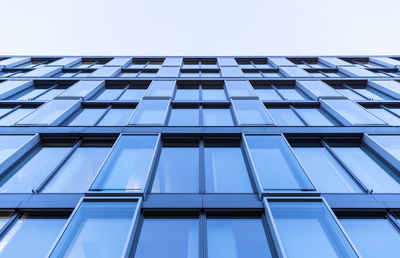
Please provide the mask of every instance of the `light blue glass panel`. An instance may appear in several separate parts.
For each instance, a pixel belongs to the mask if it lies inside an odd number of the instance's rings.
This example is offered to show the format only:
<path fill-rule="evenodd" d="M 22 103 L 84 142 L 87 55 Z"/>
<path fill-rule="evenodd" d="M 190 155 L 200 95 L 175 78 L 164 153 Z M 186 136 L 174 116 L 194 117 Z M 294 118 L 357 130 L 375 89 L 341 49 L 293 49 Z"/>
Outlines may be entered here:
<path fill-rule="evenodd" d="M 169 100 L 154 100 L 146 99 L 141 101 L 132 119 L 129 124 L 148 125 L 163 125 L 169 104 Z"/>
<path fill-rule="evenodd" d="M 304 124 L 293 110 L 289 108 L 268 108 L 267 110 L 272 117 L 276 124 L 282 126 L 304 126 Z"/>
<path fill-rule="evenodd" d="M 128 235 L 137 204 L 137 201 L 83 201 L 57 244 L 50 257 L 122 257 L 125 244 L 129 235 Z"/>
<path fill-rule="evenodd" d="M 88 191 L 89 188 L 101 165 L 105 159 L 107 154 L 110 149 L 109 147 L 78 147 L 62 166 L 57 173 L 46 186 L 43 192 L 64 193 L 82 193 Z"/>
<path fill-rule="evenodd" d="M 202 92 L 202 99 L 207 101 L 220 100 L 225 100 L 227 99 L 225 93 L 223 89 L 203 89 Z"/>
<path fill-rule="evenodd" d="M 13 125 L 20 120 L 37 109 L 33 108 L 18 108 L 18 109 L 12 112 L 4 117 L 0 119 L 0 126 L 6 126 Z"/>
<path fill-rule="evenodd" d="M 25 193 L 29 193 L 36 189 L 56 166 L 57 166 L 66 155 L 70 149 L 70 147 L 37 147 L 36 149 L 29 152 L 29 156 L 25 158 L 22 162 L 18 162 L 15 167 L 10 169 L 0 183 L 0 192 Z"/>
<path fill-rule="evenodd" d="M 291 201 L 289 202 L 268 202 L 284 249 L 287 257 L 305 257 L 309 258 L 332 257 L 358 257 L 345 237 L 339 226 L 323 203 L 319 201 L 311 202 L 300 201 L 298 202 Z"/>
<path fill-rule="evenodd" d="M 117 100 L 119 96 L 120 96 L 124 89 L 111 89 L 105 88 L 107 89 L 104 89 L 98 94 L 94 97 L 94 99 L 99 100 Z"/>
<path fill-rule="evenodd" d="M 0 163 L 4 162 L 7 159 L 26 143 L 31 139 L 33 138 L 33 135 L 0 135 Z"/>
<path fill-rule="evenodd" d="M 304 168 L 315 184 L 318 191 L 325 193 L 346 193 L 363 192 L 358 185 L 350 175 L 326 149 L 322 147 L 295 147 L 294 150 Z"/>
<path fill-rule="evenodd" d="M 68 126 L 94 126 L 95 124 L 100 118 L 106 110 L 105 108 L 84 108 L 80 110 L 77 113 L 72 115 L 73 117 L 69 119 L 65 122 Z"/>
<path fill-rule="evenodd" d="M 391 154 L 396 158 L 399 160 L 400 160 L 400 135 L 370 135 L 370 137 L 376 141 L 381 145 Z"/>
<path fill-rule="evenodd" d="M 290 150 L 288 145 L 280 135 L 246 135 L 246 139 L 249 147 L 251 157 L 254 163 L 255 168 L 264 190 L 303 190 L 307 189 L 310 190 L 314 188 L 304 173 L 299 164 Z"/>
<path fill-rule="evenodd" d="M 389 124 L 389 125 L 398 126 L 400 125 L 400 118 L 386 110 L 382 108 L 368 108 L 367 110 L 371 113 L 378 117 L 382 120 Z"/>
<path fill-rule="evenodd" d="M 199 90 L 197 89 L 178 89 L 175 96 L 175 100 L 181 100 L 185 101 L 190 100 L 199 100 Z"/>
<path fill-rule="evenodd" d="M 176 81 L 152 81 L 146 94 L 146 96 L 155 96 L 162 97 L 160 96 L 167 97 L 172 97 L 173 92 L 175 87 Z"/>
<path fill-rule="evenodd" d="M 35 100 L 51 100 L 53 99 L 65 91 L 65 89 L 59 88 L 54 88 L 39 96 L 40 97 L 35 98 Z"/>
<path fill-rule="evenodd" d="M 45 88 L 41 88 L 29 87 L 21 92 L 14 95 L 7 99 L 16 100 L 30 100 L 34 99 L 39 95 L 47 91 L 49 89 Z"/>
<path fill-rule="evenodd" d="M 100 126 L 125 126 L 128 122 L 134 110 L 133 108 L 111 108 L 104 116 L 97 125 Z"/>
<path fill-rule="evenodd" d="M 380 92 L 372 88 L 368 87 L 366 88 L 355 88 L 354 90 L 364 96 L 365 98 L 375 100 L 388 100 L 393 99 L 387 95 Z"/>
<path fill-rule="evenodd" d="M 153 183 L 152 192 L 155 193 L 197 193 L 199 190 L 199 151 L 197 147 L 163 147 Z"/>
<path fill-rule="evenodd" d="M 238 67 L 232 66 L 234 67 L 222 67 L 224 66 L 220 67 L 222 74 L 225 77 L 242 77 L 244 76 L 242 70 Z"/>
<path fill-rule="evenodd" d="M 244 97 L 255 96 L 254 90 L 248 81 L 226 81 L 226 86 L 228 90 L 230 97 Z"/>
<path fill-rule="evenodd" d="M 320 108 L 296 108 L 297 113 L 301 116 L 304 121 L 310 126 L 338 126 L 339 124 L 325 111 Z"/>
<path fill-rule="evenodd" d="M 374 155 L 368 151 L 363 148 L 357 147 L 332 147 L 332 149 L 343 161 L 356 175 L 365 184 L 376 193 L 396 193 L 400 192 L 400 178 L 398 174 L 387 166 Z"/>
<path fill-rule="evenodd" d="M 14 109 L 12 108 L 0 108 L 0 117 L 4 115 Z"/>
<path fill-rule="evenodd" d="M 346 217 L 339 220 L 348 234 L 352 241 L 363 257 L 368 258 L 382 257 L 389 258 L 394 258 L 399 257 L 400 236 L 399 232 L 388 220 L 383 217 L 360 217 L 346 218 Z"/>
<path fill-rule="evenodd" d="M 249 193 L 253 192 L 250 182 L 247 170 L 240 147 L 207 147 L 204 150 L 205 162 L 206 192 L 213 193 Z"/>
<path fill-rule="evenodd" d="M 207 242 L 208 258 L 257 258 L 272 257 L 272 256 L 266 236 L 262 221 L 258 218 L 253 217 L 239 218 L 207 218 Z"/>
<path fill-rule="evenodd" d="M 230 109 L 226 108 L 204 108 L 203 111 L 203 120 L 204 126 L 232 126 L 234 125 L 231 114 Z"/>
<path fill-rule="evenodd" d="M 0 257 L 39 257 L 37 258 L 45 257 L 64 225 L 67 219 L 61 216 L 57 217 L 32 215 L 24 215 L 17 220 L 17 221 L 0 241 Z"/>
<path fill-rule="evenodd" d="M 260 97 L 261 100 L 265 101 L 278 100 L 282 100 L 282 99 L 276 91 L 272 88 L 264 87 L 266 88 L 256 88 L 255 90 L 256 94 Z"/>
<path fill-rule="evenodd" d="M 340 93 L 344 96 L 352 100 L 357 100 L 355 101 L 362 100 L 366 100 L 366 98 L 364 98 L 364 97 L 349 89 L 344 88 L 342 89 L 336 89 L 336 91 Z"/>
<path fill-rule="evenodd" d="M 144 95 L 146 91 L 146 89 L 127 89 L 119 99 L 120 100 L 137 101 L 141 100 Z"/>
<path fill-rule="evenodd" d="M 91 190 L 143 190 L 151 164 L 152 157 L 157 139 L 157 135 L 122 135 L 119 139 L 93 185 Z"/>
<path fill-rule="evenodd" d="M 236 99 L 231 101 L 235 108 L 236 115 L 240 125 L 272 125 L 273 123 L 272 119 L 269 116 L 263 104 L 258 100 L 240 100 Z"/>
<path fill-rule="evenodd" d="M 173 126 L 198 126 L 199 124 L 199 109 L 197 108 L 172 108 L 171 112 L 168 125 Z"/>
<path fill-rule="evenodd" d="M 195 258 L 199 257 L 199 223 L 197 218 L 183 218 L 159 217 L 157 218 L 145 217 L 139 239 L 135 255 L 135 258 Z"/>
<path fill-rule="evenodd" d="M 306 95 L 297 88 L 284 87 L 281 87 L 277 88 L 279 92 L 285 99 L 290 100 L 305 100 L 309 99 Z"/>

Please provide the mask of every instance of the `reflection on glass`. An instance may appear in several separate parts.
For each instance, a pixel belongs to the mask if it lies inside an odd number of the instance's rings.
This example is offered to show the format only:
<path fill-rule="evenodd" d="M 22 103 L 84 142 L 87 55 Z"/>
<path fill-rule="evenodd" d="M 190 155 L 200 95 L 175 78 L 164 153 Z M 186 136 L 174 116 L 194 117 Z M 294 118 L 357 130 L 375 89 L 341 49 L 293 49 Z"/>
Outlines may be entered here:
<path fill-rule="evenodd" d="M 146 125 L 163 125 L 169 104 L 169 100 L 154 100 L 146 99 L 141 101 L 132 119 L 129 124 Z"/>
<path fill-rule="evenodd" d="M 204 126 L 234 126 L 230 110 L 229 108 L 204 108 L 203 111 L 203 120 Z"/>
<path fill-rule="evenodd" d="M 145 217 L 141 231 L 135 255 L 135 258 L 152 258 L 156 257 L 163 258 L 195 258 L 199 257 L 199 225 L 198 218 L 192 218 L 188 217 L 184 218 L 162 217 Z"/>
<path fill-rule="evenodd" d="M 157 139 L 157 135 L 122 135 L 117 143 L 98 176 L 92 187 L 92 190 L 143 190 L 148 175 L 155 146 Z"/>
<path fill-rule="evenodd" d="M 106 110 L 103 108 L 83 108 L 76 113 L 72 115 L 72 118 L 68 119 L 65 123 L 69 126 L 94 126 L 95 124 L 103 114 Z"/>
<path fill-rule="evenodd" d="M 400 118 L 397 116 L 386 110 L 382 108 L 368 108 L 367 110 L 371 113 L 378 117 L 385 122 L 390 125 L 399 126 L 400 124 Z"/>
<path fill-rule="evenodd" d="M 198 126 L 199 124 L 199 109 L 197 108 L 172 108 L 171 112 L 168 125 L 173 126 Z"/>
<path fill-rule="evenodd" d="M 175 85 L 175 81 L 152 81 L 146 94 L 146 96 L 155 96 L 162 97 L 160 96 L 167 97 L 172 97 Z"/>
<path fill-rule="evenodd" d="M 327 112 L 319 108 L 296 108 L 297 113 L 298 113 L 307 124 L 311 126 L 335 126 L 339 124 L 331 117 L 331 116 L 327 114 Z"/>
<path fill-rule="evenodd" d="M 370 137 L 376 141 L 381 145 L 391 154 L 396 158 L 400 160 L 400 136 L 396 135 L 370 135 Z"/>
<path fill-rule="evenodd" d="M 121 257 L 123 254 L 124 247 L 127 240 L 130 227 L 137 203 L 136 201 L 88 201 L 81 202 L 79 207 L 52 253 L 49 257 Z"/>
<path fill-rule="evenodd" d="M 99 100 L 117 100 L 119 96 L 120 96 L 124 89 L 120 89 L 116 88 L 115 89 L 107 88 L 105 89 L 104 89 L 94 97 L 94 99 Z"/>
<path fill-rule="evenodd" d="M 226 81 L 226 86 L 228 90 L 230 97 L 242 97 L 255 96 L 253 89 L 248 81 Z"/>
<path fill-rule="evenodd" d="M 120 100 L 137 101 L 141 100 L 144 95 L 146 91 L 146 89 L 127 89 L 122 95 L 119 99 Z"/>
<path fill-rule="evenodd" d="M 6 126 L 13 125 L 20 120 L 37 109 L 33 108 L 18 108 L 9 114 L 4 117 L 0 119 L 0 126 Z"/>
<path fill-rule="evenodd" d="M 323 203 L 319 201 L 309 202 L 301 201 L 297 202 L 291 201 L 286 202 L 269 202 L 269 204 L 276 227 L 284 248 L 285 252 L 288 257 L 306 257 L 310 258 L 331 257 L 357 257 L 355 252 L 344 235 L 337 223 Z"/>
<path fill-rule="evenodd" d="M 304 126 L 304 124 L 294 111 L 289 108 L 267 108 L 268 111 L 277 125 L 284 126 Z"/>
<path fill-rule="evenodd" d="M 222 89 L 216 89 L 208 88 L 204 89 L 203 87 L 202 92 L 202 99 L 207 101 L 222 100 L 226 100 L 226 96 L 224 90 Z"/>
<path fill-rule="evenodd" d="M 234 217 L 228 218 L 207 218 L 207 242 L 208 258 L 255 258 L 272 257 L 266 236 L 262 221 L 256 217 Z"/>
<path fill-rule="evenodd" d="M 236 115 L 240 125 L 272 125 L 273 123 L 266 110 L 263 104 L 258 100 L 241 100 L 235 99 L 237 100 L 231 100 L 235 108 Z"/>
<path fill-rule="evenodd" d="M 306 176 L 281 135 L 246 135 L 246 139 L 249 147 L 251 157 L 254 163 L 255 168 L 264 190 L 312 190 L 313 186 L 312 185 Z"/>
<path fill-rule="evenodd" d="M 97 125 L 102 126 L 125 126 L 128 122 L 134 110 L 133 108 L 111 108 L 104 116 Z"/>
<path fill-rule="evenodd" d="M 0 135 L 0 163 L 6 160 L 7 159 L 26 143 L 31 139 L 33 138 L 33 135 Z"/>
<path fill-rule="evenodd" d="M 175 100 L 183 100 L 181 101 L 195 100 L 193 101 L 199 100 L 199 90 L 197 89 L 178 89 L 175 96 Z"/>

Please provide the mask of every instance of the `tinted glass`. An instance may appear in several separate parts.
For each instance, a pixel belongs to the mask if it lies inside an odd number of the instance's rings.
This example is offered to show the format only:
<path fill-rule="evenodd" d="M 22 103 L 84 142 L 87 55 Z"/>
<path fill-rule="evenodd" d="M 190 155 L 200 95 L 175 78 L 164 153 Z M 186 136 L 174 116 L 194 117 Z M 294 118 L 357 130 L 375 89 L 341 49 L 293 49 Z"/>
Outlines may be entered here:
<path fill-rule="evenodd" d="M 34 108 L 20 108 L 12 112 L 4 117 L 0 119 L 0 125 L 3 126 L 13 125 L 20 120 L 26 116 L 31 113 L 36 109 Z"/>
<path fill-rule="evenodd" d="M 124 89 L 103 89 L 100 93 L 96 95 L 94 99 L 99 100 L 117 100 L 120 95 L 122 94 L 123 90 Z"/>
<path fill-rule="evenodd" d="M 240 125 L 270 125 L 274 123 L 269 116 L 265 108 L 262 103 L 258 100 L 233 100 L 232 102 L 235 108 L 236 115 Z"/>
<path fill-rule="evenodd" d="M 261 100 L 265 101 L 276 100 L 282 100 L 282 99 L 276 91 L 272 88 L 256 88 L 255 90 L 257 95 L 259 96 Z"/>
<path fill-rule="evenodd" d="M 368 108 L 367 110 L 371 113 L 378 117 L 382 120 L 390 125 L 399 126 L 400 124 L 400 118 L 397 116 L 382 108 Z"/>
<path fill-rule="evenodd" d="M 218 100 L 226 100 L 226 96 L 224 90 L 222 89 L 203 89 L 202 92 L 202 99 L 205 100 L 209 101 Z"/>
<path fill-rule="evenodd" d="M 69 126 L 94 126 L 106 110 L 103 108 L 84 108 L 80 110 L 77 113 L 72 115 L 73 117 L 69 119 L 66 123 Z"/>
<path fill-rule="evenodd" d="M 172 97 L 173 92 L 175 85 L 175 81 L 152 81 L 146 94 L 148 96 L 159 96 Z"/>
<path fill-rule="evenodd" d="M 297 113 L 298 113 L 307 124 L 311 126 L 335 126 L 339 124 L 329 115 L 323 110 L 319 108 L 296 108 Z"/>
<path fill-rule="evenodd" d="M 392 135 L 373 135 L 369 136 L 371 137 L 381 145 L 390 153 L 395 157 L 400 160 L 400 136 Z"/>
<path fill-rule="evenodd" d="M 119 99 L 120 100 L 137 101 L 141 100 L 141 99 L 144 95 L 146 91 L 146 89 L 127 89 L 122 95 Z"/>
<path fill-rule="evenodd" d="M 231 114 L 230 109 L 226 108 L 218 108 L 220 109 L 214 108 L 204 108 L 203 111 L 203 122 L 205 126 L 232 126 L 234 125 Z"/>
<path fill-rule="evenodd" d="M 199 90 L 197 89 L 178 89 L 175 96 L 175 100 L 198 100 L 199 98 Z"/>
<path fill-rule="evenodd" d="M 133 108 L 111 108 L 104 116 L 97 125 L 102 126 L 125 126 L 128 122 L 134 110 Z"/>
<path fill-rule="evenodd" d="M 199 124 L 199 109 L 195 108 L 190 108 L 192 109 L 186 108 L 172 108 L 168 124 L 171 126 L 198 126 Z"/>
<path fill-rule="evenodd" d="M 33 138 L 33 135 L 0 135 L 0 163 L 4 161 L 8 158 L 26 143 L 31 139 Z"/>
<path fill-rule="evenodd" d="M 148 125 L 163 125 L 169 104 L 169 100 L 151 100 L 147 99 L 141 101 L 132 119 L 129 124 Z"/>
<path fill-rule="evenodd" d="M 226 86 L 228 90 L 230 97 L 240 97 L 255 96 L 253 89 L 248 81 L 226 81 Z"/>
<path fill-rule="evenodd" d="M 278 88 L 279 93 L 286 99 L 289 100 L 305 100 L 309 98 L 302 92 L 299 89 L 295 88 L 287 88 L 281 87 L 283 88 Z"/>
<path fill-rule="evenodd" d="M 268 108 L 267 110 L 272 117 L 276 124 L 282 126 L 304 126 L 304 124 L 294 111 L 289 108 Z"/>

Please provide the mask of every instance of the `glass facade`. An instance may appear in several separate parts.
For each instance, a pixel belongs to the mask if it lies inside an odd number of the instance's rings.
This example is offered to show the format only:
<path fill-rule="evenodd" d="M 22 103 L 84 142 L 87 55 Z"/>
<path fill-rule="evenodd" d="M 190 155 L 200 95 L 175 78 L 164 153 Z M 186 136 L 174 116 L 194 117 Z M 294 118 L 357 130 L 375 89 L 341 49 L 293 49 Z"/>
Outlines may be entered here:
<path fill-rule="evenodd" d="M 0 56 L 0 257 L 106 257 L 173 258 L 350 257 L 398 257 L 400 238 L 400 131 L 400 56 L 370 57 L 364 56 L 318 57 L 314 56 L 266 57 L 98 57 L 16 57 Z"/>

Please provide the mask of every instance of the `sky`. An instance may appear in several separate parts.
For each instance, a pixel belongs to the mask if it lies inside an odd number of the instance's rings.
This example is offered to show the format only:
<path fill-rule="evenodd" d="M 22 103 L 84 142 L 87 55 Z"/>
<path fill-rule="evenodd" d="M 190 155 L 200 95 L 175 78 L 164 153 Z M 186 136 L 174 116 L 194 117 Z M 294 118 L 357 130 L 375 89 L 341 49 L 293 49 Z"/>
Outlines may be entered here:
<path fill-rule="evenodd" d="M 400 55 L 399 0 L 204 0 L 22 0 L 2 0 L 1 7 L 0 55 L 187 55 L 396 55 Z"/>

